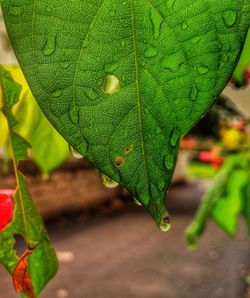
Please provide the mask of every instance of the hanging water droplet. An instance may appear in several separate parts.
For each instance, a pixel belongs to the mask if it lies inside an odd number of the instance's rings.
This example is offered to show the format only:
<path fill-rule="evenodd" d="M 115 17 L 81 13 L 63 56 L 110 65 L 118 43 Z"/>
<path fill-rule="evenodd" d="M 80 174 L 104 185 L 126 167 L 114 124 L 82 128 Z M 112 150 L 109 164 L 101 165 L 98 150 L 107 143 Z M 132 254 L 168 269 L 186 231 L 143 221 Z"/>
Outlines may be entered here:
<path fill-rule="evenodd" d="M 161 27 L 163 23 L 163 20 L 161 16 L 157 13 L 153 12 L 150 13 L 150 18 L 153 28 L 153 34 L 155 39 L 158 39 L 160 37 L 161 31 Z"/>
<path fill-rule="evenodd" d="M 195 101 L 197 100 L 198 94 L 198 90 L 196 86 L 192 86 L 189 96 L 189 99 L 194 102 Z"/>
<path fill-rule="evenodd" d="M 71 109 L 69 112 L 69 117 L 72 123 L 75 124 L 79 123 L 79 111 L 75 110 L 76 109 Z"/>
<path fill-rule="evenodd" d="M 147 58 L 151 58 L 157 55 L 157 53 L 158 53 L 156 48 L 152 47 L 149 47 L 149 49 L 148 47 L 144 53 L 144 56 Z"/>
<path fill-rule="evenodd" d="M 55 90 L 52 94 L 52 96 L 56 98 L 56 97 L 60 97 L 62 94 L 63 90 L 59 89 L 57 90 Z"/>
<path fill-rule="evenodd" d="M 136 205 L 137 204 L 138 206 L 142 206 L 142 204 L 135 198 L 133 198 L 133 199 Z"/>
<path fill-rule="evenodd" d="M 112 75 L 107 75 L 104 81 L 103 86 L 103 91 L 106 93 L 111 95 L 119 91 L 120 89 L 120 82 L 118 78 L 116 76 Z"/>
<path fill-rule="evenodd" d="M 181 52 L 177 52 L 173 54 L 168 56 L 162 60 L 162 67 L 163 67 L 173 72 L 175 72 L 179 70 L 181 65 L 185 63 L 185 58 Z"/>
<path fill-rule="evenodd" d="M 9 15 L 17 17 L 21 16 L 23 14 L 24 8 L 19 6 L 14 6 L 10 8 L 9 11 Z"/>
<path fill-rule="evenodd" d="M 63 69 L 65 69 L 69 68 L 70 64 L 70 63 L 66 61 L 64 62 L 63 62 L 60 64 Z"/>
<path fill-rule="evenodd" d="M 237 19 L 238 16 L 237 11 L 231 10 L 228 10 L 224 11 L 222 15 L 223 19 L 224 22 L 227 27 L 231 27 L 236 23 Z"/>
<path fill-rule="evenodd" d="M 42 50 L 42 51 L 45 56 L 49 56 L 53 54 L 55 52 L 56 48 L 56 35 L 53 33 L 49 33 L 46 37 L 44 43 Z"/>
<path fill-rule="evenodd" d="M 162 180 L 158 182 L 157 187 L 160 191 L 164 191 L 166 187 L 166 183 L 165 180 Z"/>
<path fill-rule="evenodd" d="M 160 227 L 161 231 L 166 232 L 170 230 L 171 226 L 170 216 L 169 216 L 168 212 L 166 212 L 163 217 L 161 222 Z"/>
<path fill-rule="evenodd" d="M 173 129 L 171 134 L 170 141 L 171 146 L 176 147 L 176 146 L 178 143 L 180 139 L 181 135 L 180 131 L 178 127 L 177 127 Z"/>
<path fill-rule="evenodd" d="M 182 23 L 182 29 L 185 30 L 188 28 L 188 24 L 186 20 L 185 22 Z"/>
<path fill-rule="evenodd" d="M 171 154 L 167 154 L 164 158 L 164 164 L 167 170 L 172 170 L 174 166 L 175 162 L 174 161 L 174 156 Z"/>
<path fill-rule="evenodd" d="M 204 65 L 201 65 L 196 68 L 196 69 L 198 73 L 198 74 L 203 75 L 207 73 L 208 73 L 209 69 L 208 67 Z"/>
<path fill-rule="evenodd" d="M 114 188 L 118 186 L 120 184 L 118 183 L 108 176 L 101 172 L 98 174 L 100 175 L 100 179 L 102 184 L 109 188 Z"/>
<path fill-rule="evenodd" d="M 81 159 L 84 157 L 78 152 L 70 145 L 69 144 L 69 149 L 70 153 L 74 158 Z"/>
<path fill-rule="evenodd" d="M 84 92 L 85 94 L 88 98 L 89 99 L 92 101 L 96 100 L 98 97 L 98 93 L 97 95 L 96 91 L 91 88 L 84 88 Z"/>
<path fill-rule="evenodd" d="M 172 9 L 174 5 L 175 1 L 176 0 L 166 0 L 166 5 L 168 9 Z"/>

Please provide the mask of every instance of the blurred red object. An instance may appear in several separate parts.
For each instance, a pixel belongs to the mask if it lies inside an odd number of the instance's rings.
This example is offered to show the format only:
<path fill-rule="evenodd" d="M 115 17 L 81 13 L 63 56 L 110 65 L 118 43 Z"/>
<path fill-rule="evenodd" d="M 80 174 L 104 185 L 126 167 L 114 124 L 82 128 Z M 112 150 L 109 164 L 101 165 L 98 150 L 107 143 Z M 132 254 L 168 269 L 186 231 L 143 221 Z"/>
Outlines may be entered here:
<path fill-rule="evenodd" d="M 15 190 L 7 189 L 2 189 L 4 190 L 0 190 L 0 232 L 4 230 L 7 225 L 11 222 L 13 215 L 14 204 L 12 200 L 13 195 L 14 197 Z"/>
<path fill-rule="evenodd" d="M 191 150 L 192 149 L 196 147 L 197 145 L 197 140 L 191 137 L 187 137 L 183 138 L 180 145 L 181 149 Z"/>
<path fill-rule="evenodd" d="M 207 163 L 211 163 L 214 168 L 219 168 L 222 164 L 223 163 L 223 159 L 222 157 L 218 155 L 218 149 L 216 148 L 214 148 L 210 151 L 204 151 L 200 152 L 199 157 L 200 160 Z"/>
<path fill-rule="evenodd" d="M 250 65 L 249 65 L 244 72 L 244 78 L 247 83 L 250 84 Z"/>

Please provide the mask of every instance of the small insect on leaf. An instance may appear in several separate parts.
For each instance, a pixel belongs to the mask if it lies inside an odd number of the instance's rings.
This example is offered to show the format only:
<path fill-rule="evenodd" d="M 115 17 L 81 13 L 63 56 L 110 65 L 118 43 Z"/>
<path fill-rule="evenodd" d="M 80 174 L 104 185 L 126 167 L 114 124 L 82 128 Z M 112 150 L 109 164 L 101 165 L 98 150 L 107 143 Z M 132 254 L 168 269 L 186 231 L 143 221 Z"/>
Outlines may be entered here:
<path fill-rule="evenodd" d="M 15 190 L 7 189 L 2 189 L 4 190 L 0 190 L 0 232 L 3 231 L 6 227 L 11 221 L 13 216 L 13 209 L 14 205 L 12 199 L 11 199 L 13 196 L 15 192 Z"/>
<path fill-rule="evenodd" d="M 33 253 L 31 249 L 27 249 L 22 255 L 19 259 L 19 260 L 12 274 L 13 282 L 16 291 L 18 292 L 23 291 L 27 296 L 31 298 L 35 298 L 34 289 L 32 283 L 31 278 L 28 273 L 28 256 Z"/>

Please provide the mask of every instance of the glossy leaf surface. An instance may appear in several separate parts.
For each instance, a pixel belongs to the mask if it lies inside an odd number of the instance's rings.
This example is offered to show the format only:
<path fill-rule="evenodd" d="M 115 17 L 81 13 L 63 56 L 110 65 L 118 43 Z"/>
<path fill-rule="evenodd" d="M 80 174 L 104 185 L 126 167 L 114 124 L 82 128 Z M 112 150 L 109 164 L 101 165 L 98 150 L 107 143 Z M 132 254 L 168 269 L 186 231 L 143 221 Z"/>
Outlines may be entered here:
<path fill-rule="evenodd" d="M 88 159 L 103 173 L 127 188 L 133 197 L 137 198 L 153 217 L 163 231 L 169 228 L 165 205 L 165 195 L 174 170 L 180 139 L 209 108 L 225 86 L 235 67 L 245 39 L 250 22 L 250 0 L 223 0 L 219 5 L 217 0 L 198 1 L 188 0 L 77 0 L 73 1 L 23 0 L 4 0 L 2 6 L 8 31 L 17 56 L 34 95 L 50 121 L 74 148 Z"/>

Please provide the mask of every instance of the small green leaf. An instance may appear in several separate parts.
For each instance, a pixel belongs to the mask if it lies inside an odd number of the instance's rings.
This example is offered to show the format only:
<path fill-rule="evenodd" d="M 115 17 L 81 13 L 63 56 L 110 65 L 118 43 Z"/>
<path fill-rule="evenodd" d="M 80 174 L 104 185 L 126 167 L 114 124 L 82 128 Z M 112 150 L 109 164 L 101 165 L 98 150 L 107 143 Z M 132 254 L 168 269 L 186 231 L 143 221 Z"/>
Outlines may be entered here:
<path fill-rule="evenodd" d="M 128 189 L 132 196 L 139 200 L 163 230 L 167 229 L 164 218 L 166 218 L 165 197 L 175 166 L 180 139 L 212 105 L 227 83 L 232 74 L 243 46 L 250 21 L 250 0 L 224 0 L 218 6 L 218 1 L 212 0 L 202 1 L 185 0 L 179 1 L 157 0 L 81 0 L 67 1 L 61 0 L 50 2 L 46 0 L 6 0 L 1 3 L 9 35 L 17 56 L 34 95 L 43 111 L 54 126 L 77 151 L 88 159 L 102 172 Z M 127 147 L 134 149 L 126 154 Z"/>
<path fill-rule="evenodd" d="M 0 261 L 10 273 L 12 273 L 18 261 L 18 257 L 14 248 L 15 240 L 15 236 L 18 235 L 22 237 L 26 243 L 28 248 L 32 249 L 32 253 L 28 258 L 28 270 L 31 277 L 36 296 L 38 295 L 47 282 L 53 277 L 57 270 L 57 262 L 54 250 L 51 246 L 46 230 L 40 217 L 33 203 L 27 188 L 25 179 L 18 169 L 18 163 L 27 157 L 27 151 L 29 147 L 28 143 L 14 131 L 17 122 L 12 113 L 12 109 L 19 98 L 21 87 L 14 82 L 10 74 L 0 65 L 0 84 L 2 92 L 2 97 L 3 105 L 2 110 L 7 120 L 9 133 L 10 145 L 17 184 L 14 200 L 15 208 L 14 217 L 12 221 L 0 234 Z"/>

